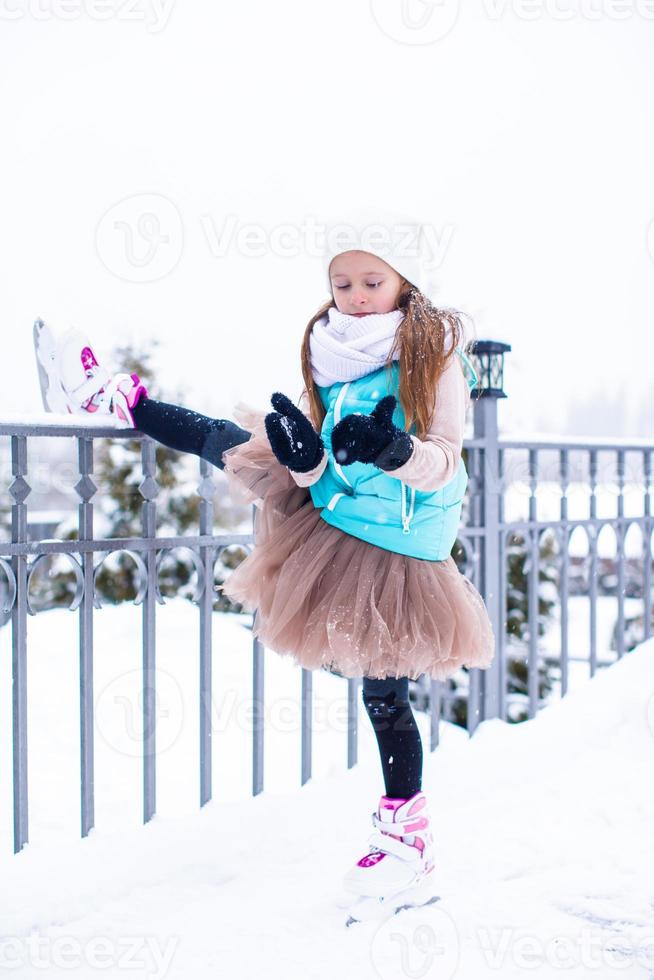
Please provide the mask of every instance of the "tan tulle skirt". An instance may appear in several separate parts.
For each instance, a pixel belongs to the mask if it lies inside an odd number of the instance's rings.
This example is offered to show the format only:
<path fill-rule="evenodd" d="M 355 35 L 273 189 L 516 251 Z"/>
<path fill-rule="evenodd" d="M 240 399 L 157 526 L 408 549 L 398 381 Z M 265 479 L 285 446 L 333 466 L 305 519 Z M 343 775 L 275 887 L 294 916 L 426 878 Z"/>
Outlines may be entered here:
<path fill-rule="evenodd" d="M 240 403 L 233 412 L 236 421 L 252 433 L 249 441 L 223 452 L 224 471 L 235 500 L 255 503 L 254 549 L 229 576 L 220 591 L 255 615 L 253 631 L 263 645 L 309 669 L 326 667 L 348 677 L 417 677 L 424 673 L 436 679 L 446 679 L 462 666 L 488 668 L 494 656 L 493 630 L 483 600 L 473 584 L 461 574 L 451 556 L 443 561 L 418 560 L 370 544 L 323 522 L 307 488 L 299 488 L 288 471 L 273 455 L 264 427 L 264 412 Z"/>

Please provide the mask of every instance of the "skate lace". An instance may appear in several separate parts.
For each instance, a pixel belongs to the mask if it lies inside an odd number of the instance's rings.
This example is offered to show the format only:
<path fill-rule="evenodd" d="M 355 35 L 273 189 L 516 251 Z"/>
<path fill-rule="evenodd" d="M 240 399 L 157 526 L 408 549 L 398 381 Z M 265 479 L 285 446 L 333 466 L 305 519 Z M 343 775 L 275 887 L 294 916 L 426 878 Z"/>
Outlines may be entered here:
<path fill-rule="evenodd" d="M 69 390 L 68 394 L 73 403 L 80 407 L 85 407 L 97 396 L 102 389 L 110 380 L 110 375 L 98 365 L 88 372 L 84 380 L 77 388 Z"/>
<path fill-rule="evenodd" d="M 125 373 L 121 373 L 113 375 L 109 378 L 102 388 L 94 392 L 92 396 L 84 403 L 84 408 L 93 403 L 99 413 L 104 414 L 111 414 L 115 395 L 121 383 L 127 380 L 131 383 L 132 379 L 130 375 Z"/>

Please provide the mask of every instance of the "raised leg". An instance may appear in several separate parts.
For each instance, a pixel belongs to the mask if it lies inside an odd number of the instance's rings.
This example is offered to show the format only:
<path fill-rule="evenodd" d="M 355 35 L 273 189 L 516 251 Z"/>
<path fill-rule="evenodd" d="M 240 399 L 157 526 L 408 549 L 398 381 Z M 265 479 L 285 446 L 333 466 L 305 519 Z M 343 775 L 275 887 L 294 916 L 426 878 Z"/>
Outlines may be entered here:
<path fill-rule="evenodd" d="M 141 431 L 169 448 L 183 452 L 190 452 L 207 460 L 217 467 L 223 469 L 222 453 L 226 450 L 249 440 L 251 433 L 229 420 L 210 418 L 183 407 L 142 397 L 132 410 L 135 426 Z"/>

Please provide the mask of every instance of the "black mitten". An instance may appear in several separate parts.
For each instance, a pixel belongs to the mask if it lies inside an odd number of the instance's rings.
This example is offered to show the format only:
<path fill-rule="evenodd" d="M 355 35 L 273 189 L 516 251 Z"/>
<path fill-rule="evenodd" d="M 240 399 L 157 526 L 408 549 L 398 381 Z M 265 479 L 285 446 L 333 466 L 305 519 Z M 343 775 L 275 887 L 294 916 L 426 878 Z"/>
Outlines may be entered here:
<path fill-rule="evenodd" d="M 378 402 L 370 415 L 349 414 L 334 426 L 331 437 L 333 454 L 338 464 L 347 465 L 356 461 L 373 463 L 380 468 L 391 471 L 404 464 L 410 457 L 413 451 L 413 442 L 409 434 L 393 424 L 392 417 L 396 404 L 396 397 L 388 394 Z"/>
<path fill-rule="evenodd" d="M 320 461 L 324 452 L 324 444 L 321 438 L 303 412 L 284 394 L 276 392 L 271 397 L 271 403 L 277 411 L 267 414 L 264 420 L 266 431 L 272 450 L 279 462 L 296 472 L 306 472 L 312 470 Z"/>

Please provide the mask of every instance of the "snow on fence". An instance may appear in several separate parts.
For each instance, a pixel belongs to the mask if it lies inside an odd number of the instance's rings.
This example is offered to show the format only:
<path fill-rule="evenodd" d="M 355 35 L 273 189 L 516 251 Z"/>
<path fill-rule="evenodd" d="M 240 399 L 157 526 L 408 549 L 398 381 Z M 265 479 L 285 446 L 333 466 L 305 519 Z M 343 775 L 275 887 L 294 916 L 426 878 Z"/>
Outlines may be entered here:
<path fill-rule="evenodd" d="M 517 648 L 521 649 L 526 673 L 525 712 L 531 719 L 540 708 L 539 670 L 547 656 L 538 640 L 547 586 L 560 607 L 560 644 L 548 661 L 558 664 L 561 696 L 567 693 L 570 661 L 586 660 L 591 677 L 599 665 L 597 634 L 598 571 L 603 560 L 599 548 L 609 534 L 617 612 L 615 650 L 618 658 L 625 654 L 627 630 L 625 615 L 625 573 L 642 577 L 642 625 L 630 647 L 652 635 L 652 553 L 651 464 L 654 442 L 568 439 L 500 439 L 498 432 L 498 400 L 503 397 L 503 357 L 509 345 L 477 340 L 473 358 L 481 381 L 473 396 L 472 435 L 463 443 L 470 481 L 455 556 L 459 567 L 483 594 L 495 632 L 498 652 L 489 670 L 467 670 L 466 717 L 470 735 L 482 720 L 495 717 L 509 719 L 512 695 L 507 682 L 507 661 L 513 637 L 507 637 L 507 613 L 511 605 L 510 555 L 520 541 L 525 607 Z M 156 812 L 156 609 L 163 600 L 157 580 L 162 558 L 173 549 L 186 549 L 192 556 L 197 580 L 193 597 L 199 616 L 199 712 L 200 806 L 211 799 L 212 746 L 211 733 L 212 625 L 215 567 L 225 549 L 235 545 L 252 548 L 253 532 L 214 534 L 214 485 L 210 463 L 198 462 L 199 533 L 162 537 L 156 527 L 158 484 L 154 442 L 138 432 L 45 418 L 34 423 L 0 422 L 0 437 L 7 437 L 11 455 L 11 539 L 0 543 L 0 599 L 12 643 L 12 692 L 14 851 L 19 851 L 28 840 L 27 617 L 37 614 L 30 600 L 34 571 L 47 557 L 64 556 L 77 578 L 71 609 L 77 613 L 79 625 L 81 835 L 86 836 L 94 824 L 94 742 L 93 653 L 94 608 L 100 606 L 95 580 L 108 555 L 128 554 L 138 570 L 136 604 L 142 606 L 143 819 L 146 823 Z M 105 438 L 139 440 L 141 457 L 142 533 L 136 537 L 94 538 L 94 445 Z M 44 539 L 33 531 L 47 528 L 47 516 L 29 517 L 28 440 L 75 440 L 77 449 L 75 493 L 79 499 L 76 533 L 73 537 Z M 264 650 L 252 637 L 252 794 L 261 793 L 264 781 Z M 583 566 L 590 611 L 588 657 L 569 649 L 568 598 L 578 592 L 579 569 Z M 312 762 L 312 672 L 301 669 L 301 783 L 310 779 Z M 423 678 L 422 688 L 428 692 L 432 751 L 437 746 L 439 719 L 448 718 L 454 693 L 447 683 Z M 357 762 L 358 679 L 346 679 L 348 712 L 346 756 L 348 768 Z M 543 543 L 547 537 L 558 572 L 553 580 L 542 579 Z M 604 470 L 607 458 L 611 461 L 611 479 Z"/>

